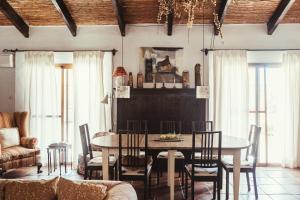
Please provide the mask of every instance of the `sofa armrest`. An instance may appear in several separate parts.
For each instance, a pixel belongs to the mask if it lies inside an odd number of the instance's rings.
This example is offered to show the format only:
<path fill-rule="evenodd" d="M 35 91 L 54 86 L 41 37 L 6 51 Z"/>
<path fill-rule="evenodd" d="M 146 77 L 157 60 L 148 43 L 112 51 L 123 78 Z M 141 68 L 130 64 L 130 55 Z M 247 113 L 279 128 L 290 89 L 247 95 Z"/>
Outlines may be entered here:
<path fill-rule="evenodd" d="M 31 137 L 22 137 L 20 142 L 23 147 L 31 149 L 35 149 L 37 145 L 37 138 Z"/>

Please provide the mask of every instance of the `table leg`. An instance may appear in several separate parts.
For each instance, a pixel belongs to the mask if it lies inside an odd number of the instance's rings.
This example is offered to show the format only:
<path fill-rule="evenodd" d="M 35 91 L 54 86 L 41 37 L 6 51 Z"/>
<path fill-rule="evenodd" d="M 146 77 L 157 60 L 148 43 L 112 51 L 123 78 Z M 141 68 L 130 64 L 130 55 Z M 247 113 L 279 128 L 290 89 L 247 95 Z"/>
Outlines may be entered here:
<path fill-rule="evenodd" d="M 241 150 L 237 150 L 234 152 L 233 159 L 233 178 L 234 200 L 238 200 L 239 198 L 239 194 L 240 178 L 240 171 L 241 155 Z"/>
<path fill-rule="evenodd" d="M 103 155 L 102 160 L 103 158 L 102 162 L 103 180 L 109 180 L 109 149 L 107 148 L 102 148 L 102 157 Z"/>
<path fill-rule="evenodd" d="M 48 175 L 50 175 L 50 159 L 49 155 L 50 157 L 49 153 L 49 149 L 47 147 L 47 157 L 48 161 L 47 159 L 48 163 Z"/>
<path fill-rule="evenodd" d="M 65 173 L 67 173 L 67 148 L 64 148 L 64 153 L 65 157 L 64 155 L 65 163 Z"/>
<path fill-rule="evenodd" d="M 168 153 L 168 177 L 170 189 L 170 200 L 174 200 L 174 192 L 175 186 L 174 188 L 175 182 L 175 154 L 176 150 L 169 150 Z"/>

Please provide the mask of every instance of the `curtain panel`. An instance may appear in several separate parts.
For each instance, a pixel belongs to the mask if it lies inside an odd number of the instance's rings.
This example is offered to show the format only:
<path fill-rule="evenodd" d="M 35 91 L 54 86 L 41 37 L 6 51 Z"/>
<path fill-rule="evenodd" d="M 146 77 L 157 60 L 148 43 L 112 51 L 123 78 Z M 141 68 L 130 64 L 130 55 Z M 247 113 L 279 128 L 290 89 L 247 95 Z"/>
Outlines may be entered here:
<path fill-rule="evenodd" d="M 41 148 L 42 161 L 46 161 L 46 149 L 49 144 L 60 141 L 61 136 L 60 115 L 60 97 L 58 91 L 60 86 L 55 72 L 54 61 L 54 56 L 53 52 L 26 52 L 22 54 L 17 54 L 17 59 L 16 76 L 16 106 L 15 104 L 16 111 L 30 111 L 30 116 L 29 127 L 31 136 L 36 137 L 38 140 L 39 147 Z"/>
<path fill-rule="evenodd" d="M 283 115 L 284 131 L 282 135 L 283 146 L 282 147 L 283 152 L 282 155 L 282 166 L 285 167 L 295 168 L 300 166 L 300 52 L 295 52 L 291 51 L 284 54 L 283 61 L 282 65 L 284 73 L 284 86 L 285 90 L 283 91 L 284 99 L 283 105 L 284 109 Z"/>
<path fill-rule="evenodd" d="M 211 52 L 209 61 L 210 65 L 209 70 L 209 81 L 211 97 L 210 96 L 209 111 L 210 115 L 209 118 L 215 122 L 215 130 L 221 130 L 224 135 L 246 138 L 248 137 L 248 113 L 249 105 L 248 82 L 248 72 L 247 55 L 246 51 L 241 51 L 223 50 L 221 51 Z"/>

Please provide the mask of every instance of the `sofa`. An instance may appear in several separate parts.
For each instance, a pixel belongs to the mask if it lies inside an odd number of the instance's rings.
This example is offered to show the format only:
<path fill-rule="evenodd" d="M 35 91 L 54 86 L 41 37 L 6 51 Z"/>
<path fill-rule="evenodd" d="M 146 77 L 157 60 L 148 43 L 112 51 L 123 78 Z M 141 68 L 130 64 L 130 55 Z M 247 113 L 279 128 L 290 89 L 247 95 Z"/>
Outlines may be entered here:
<path fill-rule="evenodd" d="M 118 181 L 112 181 L 78 180 L 74 181 L 70 180 L 60 177 L 55 177 L 54 179 L 44 180 L 21 180 L 16 179 L 12 180 L 0 179 L 0 200 L 21 200 L 25 199 L 36 200 L 59 200 L 61 199 L 66 200 L 70 199 L 74 200 L 78 199 L 83 200 L 87 199 L 118 200 L 138 200 L 137 195 L 133 187 L 129 183 Z M 102 185 L 100 186 L 104 186 L 104 195 L 98 194 L 99 188 L 93 188 L 98 191 L 93 192 L 88 188 Z M 92 195 L 97 195 L 95 199 Z"/>
<path fill-rule="evenodd" d="M 0 133 L 0 176 L 7 170 L 12 169 L 23 167 L 36 166 L 38 167 L 38 173 L 41 172 L 40 167 L 41 169 L 40 156 L 40 151 L 37 147 L 37 139 L 29 136 L 28 126 L 29 116 L 29 112 L 15 112 L 11 113 L 5 112 L 0 112 L 0 132 L 4 130 L 14 129 L 18 131 L 18 142 L 15 146 L 10 146 L 6 148 L 1 145 L 4 141 L 3 137 Z"/>

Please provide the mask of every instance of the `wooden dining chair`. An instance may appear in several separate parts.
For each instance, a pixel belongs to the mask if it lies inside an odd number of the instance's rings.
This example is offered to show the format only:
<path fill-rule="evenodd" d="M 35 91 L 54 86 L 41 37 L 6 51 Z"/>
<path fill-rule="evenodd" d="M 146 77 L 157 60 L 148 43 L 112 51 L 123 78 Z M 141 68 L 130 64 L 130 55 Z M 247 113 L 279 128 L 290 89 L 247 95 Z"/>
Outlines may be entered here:
<path fill-rule="evenodd" d="M 124 181 L 144 181 L 144 198 L 145 200 L 150 192 L 148 194 L 148 189 L 151 190 L 151 184 L 148 185 L 148 181 L 150 184 L 150 177 L 152 169 L 152 160 L 148 153 L 148 131 L 129 131 L 118 131 L 119 137 L 119 180 Z M 144 157 L 139 154 L 140 150 L 143 150 L 145 153 Z"/>
<path fill-rule="evenodd" d="M 221 160 L 222 138 L 222 131 L 194 131 L 192 138 L 192 157 L 190 163 L 185 164 L 185 198 L 188 199 L 188 179 L 192 180 L 191 181 L 191 196 L 194 200 L 195 192 L 194 190 L 195 186 L 195 182 L 213 182 L 214 186 L 213 199 L 215 199 L 217 192 L 217 199 L 220 200 L 221 180 L 222 176 L 221 175 L 222 166 L 221 165 Z M 195 152 L 199 152 L 201 156 L 199 160 L 195 158 Z"/>
<path fill-rule="evenodd" d="M 250 183 L 249 173 L 252 173 L 253 177 L 254 188 L 255 194 L 256 199 L 258 199 L 257 185 L 256 178 L 256 168 L 258 152 L 260 136 L 261 128 L 255 125 L 251 125 L 250 130 L 249 136 L 248 138 L 250 146 L 247 148 L 245 160 L 241 160 L 241 168 L 240 172 L 246 174 L 248 189 L 249 192 L 251 190 Z M 233 170 L 233 161 L 232 157 L 225 157 L 222 161 L 222 166 L 224 169 L 226 173 L 226 199 L 229 199 L 229 173 L 234 171 Z"/>
<path fill-rule="evenodd" d="M 148 121 L 146 120 L 127 120 L 127 129 L 125 130 L 132 131 L 148 131 Z"/>
<path fill-rule="evenodd" d="M 80 126 L 79 127 L 83 154 L 84 166 L 85 169 L 84 174 L 84 179 L 86 180 L 88 176 L 88 172 L 89 174 L 89 179 L 93 178 L 92 177 L 93 171 L 103 170 L 102 169 L 102 156 L 100 156 L 94 157 L 94 155 L 91 144 L 90 139 L 88 124 L 84 124 Z M 110 174 L 112 178 L 116 172 L 117 169 L 116 160 L 114 156 L 109 156 L 109 157 Z"/>

